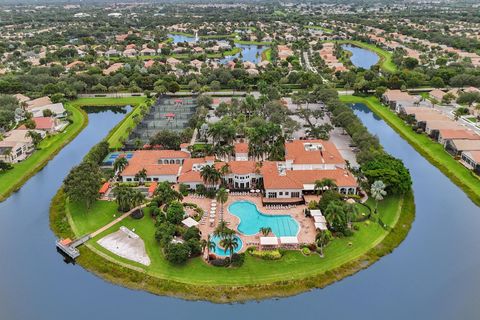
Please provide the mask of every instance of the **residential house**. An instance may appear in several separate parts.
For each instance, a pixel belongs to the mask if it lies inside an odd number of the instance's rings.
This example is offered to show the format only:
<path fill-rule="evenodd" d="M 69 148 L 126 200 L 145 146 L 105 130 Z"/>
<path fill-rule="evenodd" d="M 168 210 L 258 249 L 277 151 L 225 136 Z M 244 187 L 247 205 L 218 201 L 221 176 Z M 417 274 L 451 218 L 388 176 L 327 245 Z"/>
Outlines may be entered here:
<path fill-rule="evenodd" d="M 18 129 L 7 132 L 4 138 L 0 143 L 0 160 L 10 163 L 17 163 L 26 159 L 34 150 L 34 145 L 31 138 L 27 135 L 29 130 L 21 130 Z M 38 130 L 34 130 L 42 136 L 42 138 L 45 137 L 45 132 Z"/>

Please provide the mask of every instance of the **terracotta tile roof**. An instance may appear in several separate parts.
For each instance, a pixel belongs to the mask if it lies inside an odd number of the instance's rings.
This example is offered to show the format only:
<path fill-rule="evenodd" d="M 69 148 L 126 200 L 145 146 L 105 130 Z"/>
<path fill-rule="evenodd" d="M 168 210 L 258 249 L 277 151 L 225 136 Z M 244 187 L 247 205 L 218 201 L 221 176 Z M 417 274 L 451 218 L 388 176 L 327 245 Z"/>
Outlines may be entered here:
<path fill-rule="evenodd" d="M 205 164 L 206 162 L 204 158 L 189 158 L 184 161 L 179 178 L 178 177 L 178 182 L 182 183 L 189 182 L 203 182 L 203 180 L 200 175 L 200 171 L 194 170 L 193 171 L 193 166 L 196 164 Z"/>
<path fill-rule="evenodd" d="M 255 173 L 256 166 L 256 162 L 254 161 L 231 161 L 227 163 L 229 164 L 230 170 L 233 174 L 240 174 L 242 175 L 251 173 Z M 225 165 L 222 161 L 221 166 Z"/>
<path fill-rule="evenodd" d="M 345 161 L 334 144 L 328 141 L 320 140 L 294 140 L 285 144 L 285 149 L 286 153 L 285 158 L 287 160 L 292 160 L 294 164 L 344 164 Z M 307 150 L 305 146 L 309 144 L 318 144 L 322 146 L 320 150 Z"/>
<path fill-rule="evenodd" d="M 456 140 L 452 140 L 453 143 L 455 147 L 458 151 L 480 151 L 480 140 L 473 140 L 460 139 Z"/>
<path fill-rule="evenodd" d="M 321 180 L 326 178 L 334 180 L 339 187 L 350 186 L 357 186 L 357 181 L 355 177 L 351 173 L 346 170 L 342 169 L 334 169 L 332 170 L 293 170 L 287 171 L 287 176 L 288 176 L 304 184 L 314 184 L 316 180 Z"/>
<path fill-rule="evenodd" d="M 467 156 L 473 160 L 478 164 L 480 164 L 480 150 L 475 150 L 477 151 L 470 151 L 464 152 Z"/>
<path fill-rule="evenodd" d="M 439 130 L 440 136 L 444 139 L 459 139 L 476 140 L 480 140 L 480 136 L 474 133 L 464 129 L 454 130 L 456 129 L 441 129 Z"/>
<path fill-rule="evenodd" d="M 36 126 L 35 128 L 40 130 L 44 130 L 51 129 L 55 127 L 55 123 L 53 118 L 49 117 L 38 117 L 36 118 L 32 118 Z"/>
<path fill-rule="evenodd" d="M 262 175 L 265 189 L 296 189 L 300 190 L 303 189 L 303 184 L 300 182 L 291 178 L 286 175 L 280 175 L 277 166 L 277 162 L 264 161 L 260 170 Z"/>
<path fill-rule="evenodd" d="M 144 168 L 147 170 L 147 175 L 177 175 L 180 169 L 181 164 L 160 164 L 157 162 L 161 159 L 175 159 L 179 158 L 184 159 L 189 158 L 189 154 L 183 151 L 169 150 L 141 150 L 139 151 L 135 151 L 126 168 L 123 170 L 122 175 L 127 176 L 133 176 Z"/>
<path fill-rule="evenodd" d="M 234 147 L 235 153 L 248 153 L 249 150 L 248 143 L 235 143 Z"/>
<path fill-rule="evenodd" d="M 436 112 L 435 113 L 431 112 L 423 112 L 415 114 L 415 119 L 418 121 L 427 121 L 436 120 L 451 121 L 451 119 L 444 115 L 440 113 Z"/>

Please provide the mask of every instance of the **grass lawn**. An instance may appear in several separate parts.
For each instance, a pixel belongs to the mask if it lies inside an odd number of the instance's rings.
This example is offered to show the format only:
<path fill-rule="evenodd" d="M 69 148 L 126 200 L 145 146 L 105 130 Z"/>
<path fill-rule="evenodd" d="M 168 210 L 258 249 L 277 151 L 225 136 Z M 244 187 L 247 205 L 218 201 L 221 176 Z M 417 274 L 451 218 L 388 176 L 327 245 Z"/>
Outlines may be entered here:
<path fill-rule="evenodd" d="M 114 149 L 122 147 L 122 140 L 126 138 L 134 126 L 134 119 L 135 115 L 140 114 L 141 110 L 140 106 L 147 101 L 147 97 L 136 96 L 132 97 L 121 97 L 117 98 L 107 97 L 81 98 L 74 101 L 72 103 L 79 106 L 123 106 L 130 105 L 134 107 L 130 113 L 118 124 L 112 129 L 107 137 L 110 147 Z"/>
<path fill-rule="evenodd" d="M 392 53 L 391 53 L 376 46 L 375 45 L 359 41 L 351 40 L 336 40 L 335 42 L 341 43 L 350 44 L 372 51 L 379 55 L 380 59 L 379 63 L 381 67 L 384 71 L 391 72 L 396 72 L 397 70 L 397 66 L 393 63 L 392 58 Z"/>
<path fill-rule="evenodd" d="M 321 30 L 326 33 L 330 34 L 334 32 L 332 29 L 326 28 L 321 26 L 317 26 L 307 25 L 308 26 L 304 26 L 304 28 L 309 29 L 314 29 Z"/>
<path fill-rule="evenodd" d="M 272 42 L 269 42 L 253 41 L 235 40 L 234 43 L 246 45 L 256 45 L 267 46 L 272 44 Z"/>
<path fill-rule="evenodd" d="M 37 150 L 27 159 L 19 163 L 13 165 L 13 169 L 0 174 L 0 201 L 4 200 L 13 192 L 21 187 L 24 183 L 41 169 L 67 144 L 85 127 L 88 122 L 88 118 L 85 112 L 75 104 L 66 104 L 65 107 L 71 114 L 70 119 L 72 122 L 63 132 L 44 139 L 39 145 Z"/>
<path fill-rule="evenodd" d="M 271 51 L 272 51 L 270 47 L 269 49 L 265 50 L 262 54 L 262 61 L 270 61 L 271 63 Z"/>
<path fill-rule="evenodd" d="M 198 285 L 206 284 L 217 285 L 242 285 L 267 284 L 273 281 L 277 281 L 301 279 L 330 271 L 363 255 L 380 243 L 389 232 L 381 227 L 379 223 L 370 221 L 357 223 L 359 230 L 351 237 L 333 240 L 325 250 L 325 258 L 320 258 L 317 253 L 307 257 L 298 251 L 288 251 L 282 259 L 277 261 L 269 261 L 256 258 L 247 255 L 245 263 L 241 268 L 217 268 L 204 263 L 201 258 L 193 258 L 184 266 L 178 266 L 172 265 L 165 260 L 154 237 L 154 223 L 147 213 L 140 221 L 128 218 L 89 241 L 89 245 L 99 251 L 124 264 L 143 269 L 149 274 L 157 278 Z M 108 234 L 116 231 L 122 225 L 134 230 L 145 242 L 147 252 L 152 262 L 148 267 L 119 257 L 99 246 L 96 241 Z M 89 211 L 82 205 L 71 203 L 67 203 L 67 213 L 71 218 L 72 226 L 77 236 L 92 232 L 114 219 L 114 213 L 118 218 L 117 204 L 113 202 L 97 201 Z M 403 202 L 403 197 L 389 197 L 379 204 L 379 219 L 391 227 L 396 223 L 399 217 Z"/>
<path fill-rule="evenodd" d="M 456 184 L 463 189 L 470 198 L 478 205 L 480 205 L 480 178 L 457 161 L 446 151 L 441 144 L 435 142 L 425 135 L 417 133 L 392 111 L 388 108 L 382 105 L 377 98 L 371 96 L 366 98 L 354 96 L 340 96 L 341 101 L 348 103 L 364 103 L 374 112 L 381 117 L 396 131 L 414 147 L 417 151 L 438 168 Z"/>

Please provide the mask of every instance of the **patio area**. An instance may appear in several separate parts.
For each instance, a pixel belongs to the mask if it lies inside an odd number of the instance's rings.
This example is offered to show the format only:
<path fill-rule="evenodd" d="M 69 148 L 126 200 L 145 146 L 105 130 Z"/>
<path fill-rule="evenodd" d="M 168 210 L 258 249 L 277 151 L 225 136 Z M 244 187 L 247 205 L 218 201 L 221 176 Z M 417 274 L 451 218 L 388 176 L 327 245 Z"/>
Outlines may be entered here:
<path fill-rule="evenodd" d="M 260 239 L 263 235 L 259 232 L 254 235 L 246 235 L 239 232 L 238 227 L 240 221 L 238 217 L 229 212 L 228 208 L 233 203 L 237 201 L 248 201 L 256 205 L 258 210 L 263 214 L 268 215 L 290 215 L 299 224 L 299 231 L 297 236 L 299 244 L 308 243 L 312 243 L 315 239 L 316 232 L 313 220 L 305 217 L 303 211 L 307 207 L 304 205 L 299 205 L 288 208 L 280 209 L 271 209 L 267 206 L 263 206 L 262 201 L 262 197 L 254 195 L 229 195 L 229 200 L 223 205 L 223 218 L 226 222 L 229 228 L 235 230 L 240 237 L 244 244 L 242 251 L 251 246 L 260 246 Z M 194 203 L 204 210 L 206 217 L 203 218 L 198 226 L 202 234 L 202 238 L 206 239 L 209 234 L 212 234 L 221 219 L 221 203 L 217 203 L 215 213 L 211 215 L 215 218 L 210 218 L 213 199 L 205 198 L 190 195 L 184 198 L 183 202 Z M 213 219 L 213 223 L 210 223 L 210 219 Z"/>

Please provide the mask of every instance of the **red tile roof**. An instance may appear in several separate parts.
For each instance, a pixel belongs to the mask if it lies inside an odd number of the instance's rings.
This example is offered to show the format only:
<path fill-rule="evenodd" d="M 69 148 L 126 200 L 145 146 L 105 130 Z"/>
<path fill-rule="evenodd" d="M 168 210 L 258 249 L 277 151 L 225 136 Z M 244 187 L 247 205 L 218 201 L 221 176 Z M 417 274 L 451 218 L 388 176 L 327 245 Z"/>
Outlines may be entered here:
<path fill-rule="evenodd" d="M 49 130 L 54 128 L 55 127 L 55 123 L 53 118 L 49 117 L 39 117 L 37 118 L 32 118 L 32 119 L 35 123 L 36 127 L 34 128 L 41 130 Z"/>
<path fill-rule="evenodd" d="M 100 195 L 101 194 L 107 193 L 106 192 L 108 189 L 110 185 L 108 182 L 105 182 L 102 186 L 99 191 Z"/>
<path fill-rule="evenodd" d="M 142 150 L 138 151 L 135 151 L 126 168 L 123 170 L 122 175 L 127 176 L 133 176 L 144 168 L 147 170 L 147 175 L 177 175 L 180 168 L 180 164 L 160 164 L 157 162 L 161 159 L 187 159 L 190 155 L 186 152 L 174 150 Z"/>
<path fill-rule="evenodd" d="M 285 144 L 285 160 L 292 160 L 294 164 L 344 164 L 345 162 L 343 158 L 334 144 L 328 141 L 322 140 L 294 140 Z M 323 145 L 321 150 L 311 150 L 313 151 L 306 150 L 305 145 L 310 143 Z"/>
<path fill-rule="evenodd" d="M 249 147 L 248 148 L 248 143 L 235 143 L 234 147 L 235 153 L 248 153 Z"/>

